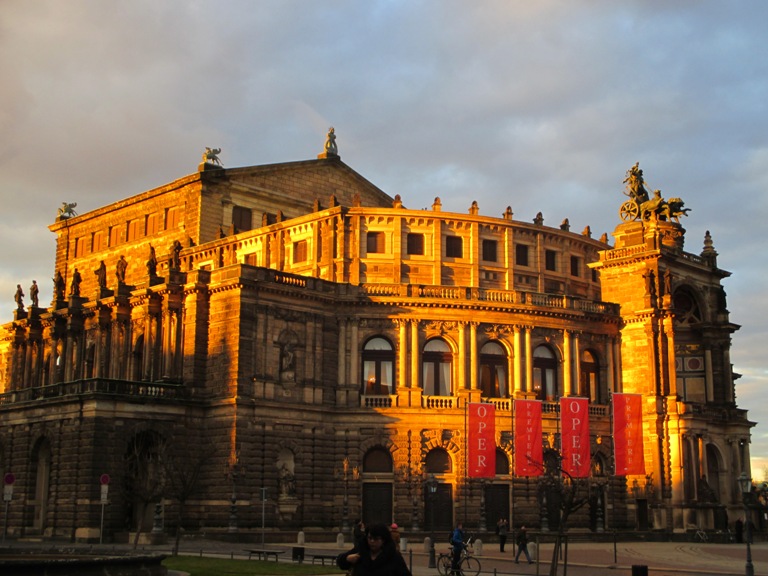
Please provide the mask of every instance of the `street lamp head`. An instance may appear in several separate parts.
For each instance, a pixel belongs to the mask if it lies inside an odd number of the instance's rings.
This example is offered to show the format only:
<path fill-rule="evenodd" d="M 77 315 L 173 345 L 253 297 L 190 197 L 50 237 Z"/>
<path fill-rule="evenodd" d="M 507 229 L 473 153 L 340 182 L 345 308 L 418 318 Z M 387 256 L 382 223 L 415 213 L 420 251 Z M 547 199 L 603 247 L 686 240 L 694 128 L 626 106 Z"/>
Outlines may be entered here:
<path fill-rule="evenodd" d="M 429 493 L 432 494 L 436 493 L 438 483 L 434 475 L 435 474 L 430 474 L 426 482 Z"/>
<path fill-rule="evenodd" d="M 752 488 L 752 482 L 751 478 L 747 476 L 746 472 L 742 472 L 742 473 L 738 478 L 737 482 L 741 492 L 744 496 L 750 493 Z"/>

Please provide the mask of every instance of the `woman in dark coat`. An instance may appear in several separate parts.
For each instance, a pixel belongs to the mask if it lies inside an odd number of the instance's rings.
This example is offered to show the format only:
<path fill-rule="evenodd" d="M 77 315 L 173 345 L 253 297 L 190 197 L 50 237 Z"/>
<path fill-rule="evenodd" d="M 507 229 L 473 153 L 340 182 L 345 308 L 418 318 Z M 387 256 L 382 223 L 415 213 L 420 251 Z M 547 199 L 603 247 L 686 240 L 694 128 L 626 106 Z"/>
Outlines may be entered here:
<path fill-rule="evenodd" d="M 343 570 L 351 570 L 352 576 L 412 576 L 405 562 L 396 548 L 388 526 L 381 524 L 376 524 L 369 527 L 366 539 L 350 551 L 340 554 L 337 559 L 337 566 Z"/>

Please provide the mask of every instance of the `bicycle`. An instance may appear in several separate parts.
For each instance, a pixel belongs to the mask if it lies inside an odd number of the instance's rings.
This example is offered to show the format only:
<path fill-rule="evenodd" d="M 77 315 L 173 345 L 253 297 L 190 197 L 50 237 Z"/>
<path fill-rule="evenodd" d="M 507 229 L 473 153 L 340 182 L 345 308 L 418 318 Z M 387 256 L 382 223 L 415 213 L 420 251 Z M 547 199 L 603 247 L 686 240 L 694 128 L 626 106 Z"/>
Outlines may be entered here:
<path fill-rule="evenodd" d="M 461 555 L 458 572 L 460 576 L 478 576 L 481 570 L 481 565 L 478 559 L 473 556 L 470 549 L 474 538 L 470 536 L 463 549 Z M 452 572 L 452 562 L 453 556 L 451 551 L 447 553 L 440 553 L 437 560 L 437 567 L 441 576 L 451 576 Z"/>

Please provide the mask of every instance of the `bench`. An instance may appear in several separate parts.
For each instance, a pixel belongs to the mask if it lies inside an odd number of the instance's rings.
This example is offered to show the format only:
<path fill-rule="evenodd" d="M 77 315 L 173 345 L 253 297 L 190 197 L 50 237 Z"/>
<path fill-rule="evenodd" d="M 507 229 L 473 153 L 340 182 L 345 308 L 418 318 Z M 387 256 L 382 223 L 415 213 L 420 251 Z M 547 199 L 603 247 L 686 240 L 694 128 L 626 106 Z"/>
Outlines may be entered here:
<path fill-rule="evenodd" d="M 260 560 L 269 560 L 270 556 L 273 556 L 276 562 L 278 561 L 278 556 L 284 553 L 284 550 L 277 550 L 255 549 L 245 550 L 249 553 L 248 559 L 250 560 L 254 555 Z"/>
<path fill-rule="evenodd" d="M 338 555 L 334 554 L 312 554 L 312 564 L 315 564 L 316 561 L 320 561 L 323 566 L 325 565 L 325 561 L 328 560 L 332 566 L 334 565 Z"/>

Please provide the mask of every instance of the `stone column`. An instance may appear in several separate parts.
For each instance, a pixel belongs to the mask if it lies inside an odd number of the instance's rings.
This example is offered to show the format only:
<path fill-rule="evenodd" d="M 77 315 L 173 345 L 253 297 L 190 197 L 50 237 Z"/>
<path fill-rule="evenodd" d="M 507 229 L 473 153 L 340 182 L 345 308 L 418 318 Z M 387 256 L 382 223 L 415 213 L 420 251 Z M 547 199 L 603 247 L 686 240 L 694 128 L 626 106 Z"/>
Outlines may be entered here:
<path fill-rule="evenodd" d="M 359 344 L 358 340 L 359 336 L 358 331 L 358 320 L 354 317 L 351 321 L 350 354 L 350 368 L 349 383 L 353 385 L 356 389 L 360 389 L 360 379 L 359 362 L 360 358 L 359 351 Z"/>
<path fill-rule="evenodd" d="M 582 385 L 586 385 L 587 383 L 581 383 L 580 356 L 580 340 L 579 333 L 575 332 L 573 336 L 573 377 L 573 388 L 575 394 L 579 394 Z M 584 395 L 591 399 L 591 391 L 587 388 Z"/>
<path fill-rule="evenodd" d="M 415 320 L 410 322 L 411 330 L 411 381 L 410 386 L 413 388 L 418 388 L 422 387 L 419 376 L 419 360 L 420 356 L 419 351 L 418 322 L 419 321 Z"/>
<path fill-rule="evenodd" d="M 526 358 L 525 375 L 524 390 L 527 392 L 532 392 L 533 382 L 533 353 L 531 340 L 532 332 L 532 327 L 525 327 L 525 360 Z"/>
<path fill-rule="evenodd" d="M 472 321 L 470 324 L 470 387 L 473 391 L 478 389 L 478 360 L 477 337 L 477 329 L 478 323 Z"/>
<path fill-rule="evenodd" d="M 571 339 L 569 330 L 563 330 L 563 396 L 569 396 L 574 394 L 572 375 Z"/>
<path fill-rule="evenodd" d="M 704 351 L 705 377 L 705 386 L 706 394 L 705 399 L 708 403 L 714 401 L 714 380 L 713 376 L 712 353 L 711 348 L 707 345 Z"/>
<path fill-rule="evenodd" d="M 726 393 L 725 396 L 726 402 L 734 402 L 734 393 L 733 376 L 729 349 L 725 348 L 723 352 L 723 369 L 725 376 Z"/>
<path fill-rule="evenodd" d="M 615 379 L 614 352 L 614 339 L 609 337 L 607 343 L 606 350 L 606 360 L 607 364 L 606 368 L 607 384 L 607 388 L 610 393 L 617 392 L 615 388 L 616 383 Z"/>
<path fill-rule="evenodd" d="M 338 320 L 339 327 L 338 348 L 337 352 L 338 354 L 338 385 L 343 387 L 346 383 L 346 365 L 347 367 L 345 346 L 346 340 L 346 318 Z"/>
<path fill-rule="evenodd" d="M 513 389 L 515 394 L 523 391 L 522 357 L 523 351 L 521 341 L 521 327 L 516 324 L 513 328 L 514 332 L 513 339 L 513 356 L 514 354 L 512 371 Z"/>
<path fill-rule="evenodd" d="M 462 322 L 458 322 L 458 352 L 457 375 L 457 390 L 463 390 L 467 389 L 466 382 L 466 323 Z"/>
<path fill-rule="evenodd" d="M 407 368 L 408 338 L 407 325 L 407 321 L 403 320 L 397 320 L 398 334 L 398 387 L 409 387 Z"/>

